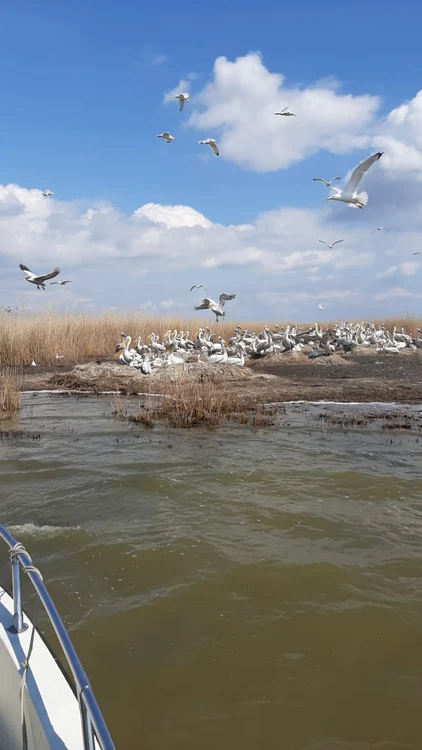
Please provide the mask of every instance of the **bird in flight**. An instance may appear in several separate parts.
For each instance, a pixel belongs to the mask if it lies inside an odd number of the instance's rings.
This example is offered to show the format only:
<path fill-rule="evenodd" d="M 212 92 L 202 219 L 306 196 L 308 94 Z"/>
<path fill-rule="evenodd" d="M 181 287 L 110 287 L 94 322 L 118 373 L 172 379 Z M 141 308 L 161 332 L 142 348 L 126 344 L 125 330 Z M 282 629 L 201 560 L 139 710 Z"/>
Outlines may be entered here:
<path fill-rule="evenodd" d="M 185 102 L 189 100 L 190 96 L 188 93 L 179 93 L 179 94 L 174 97 L 174 98 L 179 100 L 179 111 L 182 111 L 184 107 Z"/>
<path fill-rule="evenodd" d="M 376 233 L 374 232 L 385 230 L 385 231 L 389 231 L 387 227 L 381 226 L 382 227 L 378 227 L 371 232 L 371 234 Z"/>
<path fill-rule="evenodd" d="M 61 280 L 63 281 L 58 281 L 50 282 L 50 285 L 55 285 L 53 284 L 62 285 L 66 285 L 67 283 L 71 283 L 71 280 Z"/>
<path fill-rule="evenodd" d="M 190 287 L 190 291 L 191 291 L 196 288 L 202 288 L 206 291 L 207 291 L 205 287 L 203 287 L 205 286 L 201 284 L 199 285 L 192 285 L 191 289 Z"/>
<path fill-rule="evenodd" d="M 195 310 L 200 310 L 211 309 L 216 316 L 216 322 L 218 322 L 219 317 L 225 318 L 225 312 L 223 309 L 226 301 L 235 299 L 236 295 L 232 294 L 223 293 L 219 295 L 219 299 L 218 303 L 210 298 L 205 298 L 201 301 L 200 305 L 194 307 Z"/>
<path fill-rule="evenodd" d="M 335 177 L 328 181 L 327 181 L 322 178 L 313 178 L 313 181 L 319 181 L 323 183 L 328 189 L 334 181 L 339 180 L 342 178 L 340 177 Z"/>
<path fill-rule="evenodd" d="M 324 310 L 324 307 L 320 304 L 318 304 L 318 309 L 320 310 Z"/>
<path fill-rule="evenodd" d="M 161 134 L 158 134 L 157 137 L 160 138 L 164 139 L 166 142 L 166 143 L 170 143 L 175 139 L 169 132 L 165 131 Z"/>
<path fill-rule="evenodd" d="M 201 145 L 209 145 L 211 149 L 217 157 L 218 155 L 219 157 L 219 151 L 217 146 L 217 142 L 216 140 L 211 138 L 207 138 L 207 139 L 197 142 Z"/>
<path fill-rule="evenodd" d="M 41 288 L 45 290 L 45 281 L 55 277 L 61 272 L 57 266 L 51 273 L 40 275 L 38 275 L 32 272 L 29 268 L 22 264 L 19 264 L 20 269 L 24 272 L 24 276 L 20 278 L 25 280 L 36 285 L 38 289 Z"/>
<path fill-rule="evenodd" d="M 281 112 L 276 112 L 275 115 L 285 116 L 288 117 L 292 116 L 296 116 L 294 112 L 292 111 L 290 107 L 287 107 L 283 109 L 282 108 Z"/>
<path fill-rule="evenodd" d="M 328 246 L 330 250 L 337 244 L 338 244 L 344 241 L 345 240 L 341 239 L 330 244 L 323 240 L 317 240 L 320 242 L 327 245 Z"/>
<path fill-rule="evenodd" d="M 353 169 L 353 170 L 346 186 L 343 191 L 333 187 L 330 188 L 334 193 L 326 199 L 331 200 L 340 201 L 346 203 L 353 208 L 357 207 L 363 209 L 368 201 L 368 194 L 365 192 L 358 193 L 357 190 L 360 182 L 365 174 L 374 163 L 381 158 L 383 152 L 379 152 L 369 157 Z"/>
<path fill-rule="evenodd" d="M 54 194 L 51 190 L 47 189 L 43 191 L 42 194 L 44 197 L 48 197 L 54 195 Z"/>
<path fill-rule="evenodd" d="M 418 252 L 412 252 L 412 255 L 417 255 L 421 254 L 421 251 L 416 251 Z"/>

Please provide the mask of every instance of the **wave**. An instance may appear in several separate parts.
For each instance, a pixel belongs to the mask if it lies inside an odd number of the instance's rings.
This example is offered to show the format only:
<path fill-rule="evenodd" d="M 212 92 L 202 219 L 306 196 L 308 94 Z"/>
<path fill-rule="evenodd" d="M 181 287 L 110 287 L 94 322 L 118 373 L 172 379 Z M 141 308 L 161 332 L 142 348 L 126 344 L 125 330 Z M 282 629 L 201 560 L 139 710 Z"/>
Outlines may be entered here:
<path fill-rule="evenodd" d="M 66 526 L 44 525 L 38 525 L 34 523 L 24 523 L 26 524 L 12 525 L 7 527 L 7 530 L 17 539 L 22 536 L 42 537 L 45 538 L 63 535 L 68 535 L 76 533 L 81 530 L 81 526 Z"/>

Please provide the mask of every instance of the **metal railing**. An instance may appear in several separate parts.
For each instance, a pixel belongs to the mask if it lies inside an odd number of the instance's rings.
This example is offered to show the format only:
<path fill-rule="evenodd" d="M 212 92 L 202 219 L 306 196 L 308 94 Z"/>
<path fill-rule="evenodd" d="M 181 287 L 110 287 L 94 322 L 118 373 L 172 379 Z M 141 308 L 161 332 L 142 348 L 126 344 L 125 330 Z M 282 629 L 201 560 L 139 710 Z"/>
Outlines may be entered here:
<path fill-rule="evenodd" d="M 95 698 L 87 676 L 80 662 L 63 623 L 42 579 L 40 572 L 34 567 L 31 558 L 22 545 L 14 539 L 4 527 L 0 525 L 0 536 L 9 547 L 12 569 L 12 577 L 14 616 L 14 627 L 17 633 L 23 632 L 28 626 L 24 624 L 21 599 L 20 565 L 28 576 L 44 608 L 57 637 L 74 679 L 81 718 L 81 724 L 84 746 L 88 750 L 95 750 L 95 738 L 102 750 L 115 750 L 115 747 Z"/>

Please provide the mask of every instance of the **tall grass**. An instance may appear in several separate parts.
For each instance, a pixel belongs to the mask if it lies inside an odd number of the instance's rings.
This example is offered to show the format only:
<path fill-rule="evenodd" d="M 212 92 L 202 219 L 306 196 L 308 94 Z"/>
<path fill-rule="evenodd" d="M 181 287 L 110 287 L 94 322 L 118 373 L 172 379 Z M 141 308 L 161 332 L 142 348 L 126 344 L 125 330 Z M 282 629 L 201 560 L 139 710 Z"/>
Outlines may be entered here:
<path fill-rule="evenodd" d="M 204 327 L 209 326 L 211 330 L 227 339 L 231 336 L 237 323 L 254 333 L 263 330 L 264 322 L 238 321 L 236 320 L 216 323 L 211 312 L 200 317 L 185 319 L 177 317 L 145 317 L 137 313 L 102 312 L 90 315 L 46 311 L 32 315 L 24 312 L 4 312 L 0 314 L 0 368 L 27 365 L 33 360 L 40 365 L 50 365 L 54 363 L 56 354 L 64 355 L 63 363 L 83 362 L 111 356 L 122 332 L 135 338 L 140 334 L 144 340 L 153 331 L 161 336 L 169 329 L 189 331 L 191 338 L 200 326 Z M 411 317 L 396 317 L 372 322 L 383 323 L 391 330 L 396 325 L 399 330 L 403 327 L 415 336 L 418 326 L 422 328 L 422 321 Z M 333 324 L 322 322 L 324 328 Z M 272 327 L 273 321 L 268 320 L 268 325 Z M 303 323 L 302 328 L 309 324 Z"/>
<path fill-rule="evenodd" d="M 0 418 L 11 419 L 17 416 L 20 409 L 21 403 L 21 392 L 22 380 L 20 372 L 13 368 L 6 368 L 5 370 L 0 372 Z"/>

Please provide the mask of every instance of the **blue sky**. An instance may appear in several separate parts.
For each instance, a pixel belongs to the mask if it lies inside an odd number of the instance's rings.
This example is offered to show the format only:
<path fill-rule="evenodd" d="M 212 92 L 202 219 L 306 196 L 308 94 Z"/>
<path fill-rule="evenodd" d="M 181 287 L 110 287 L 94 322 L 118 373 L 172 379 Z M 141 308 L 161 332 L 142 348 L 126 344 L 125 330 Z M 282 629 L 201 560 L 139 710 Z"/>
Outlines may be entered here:
<path fill-rule="evenodd" d="M 422 9 L 417 3 L 385 4 L 376 0 L 353 9 L 346 4 L 305 2 L 289 5 L 270 2 L 231 4 L 215 2 L 212 7 L 192 2 L 149 4 L 134 2 L 18 2 L 4 6 L 0 23 L 1 105 L 1 183 L 5 188 L 0 216 L 0 257 L 9 283 L 0 286 L 0 304 L 42 304 L 35 289 L 14 278 L 18 261 L 36 267 L 58 261 L 65 276 L 73 277 L 66 302 L 80 309 L 115 306 L 174 311 L 190 314 L 193 300 L 186 301 L 186 286 L 200 280 L 214 297 L 221 291 L 236 291 L 233 315 L 271 319 L 308 318 L 320 300 L 334 317 L 418 311 L 420 268 L 411 252 L 419 247 L 421 187 L 418 159 L 422 149 L 418 136 L 420 72 L 419 33 Z M 385 150 L 383 165 L 366 179 L 370 200 L 364 212 L 349 211 L 346 206 L 325 204 L 325 188 L 312 182 L 312 176 L 343 175 L 362 158 L 378 149 Z M 199 217 L 193 227 L 170 219 L 164 232 L 153 211 L 142 215 L 139 239 L 129 220 L 134 211 L 147 204 L 190 207 L 214 224 L 209 232 Z M 299 116 L 276 124 L 284 130 L 279 144 L 270 121 L 256 125 L 262 107 L 291 105 L 293 98 Z M 334 232 L 346 233 L 343 255 L 318 257 L 318 232 L 324 231 L 332 242 Z M 316 124 L 311 109 L 320 100 L 312 92 L 334 92 L 330 113 L 332 128 Z M 86 211 L 104 206 L 112 213 L 94 233 L 82 231 L 80 222 Z M 176 102 L 164 103 L 164 93 L 176 89 L 180 81 L 188 82 L 191 100 L 180 114 Z M 270 86 L 273 73 L 282 76 L 279 95 L 260 99 L 258 89 Z M 218 160 L 197 141 L 210 135 L 219 139 L 221 156 Z M 370 233 L 376 224 L 392 225 L 388 236 L 374 238 Z M 47 187 L 55 192 L 47 211 L 37 190 Z M 169 146 L 154 136 L 168 129 L 177 140 Z M 227 226 L 253 225 L 253 232 L 231 231 Z M 306 145 L 290 144 L 293 127 Z M 394 120 L 389 113 L 403 105 L 410 108 Z M 230 101 L 236 102 L 237 114 L 229 113 Z M 226 59 L 216 74 L 216 58 Z M 337 135 L 344 140 L 331 147 Z M 17 213 L 15 198 L 23 210 Z"/>

